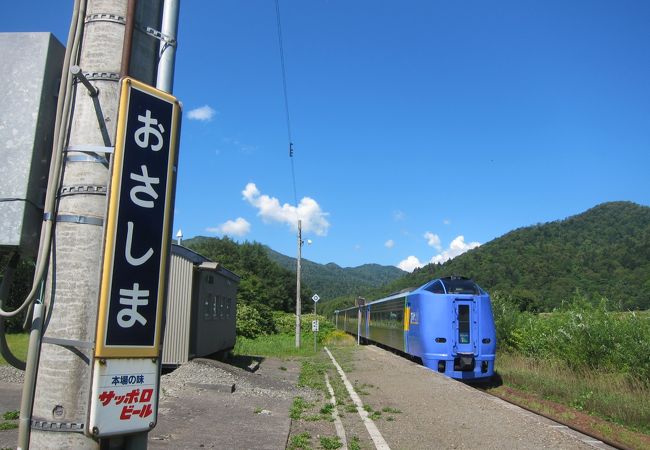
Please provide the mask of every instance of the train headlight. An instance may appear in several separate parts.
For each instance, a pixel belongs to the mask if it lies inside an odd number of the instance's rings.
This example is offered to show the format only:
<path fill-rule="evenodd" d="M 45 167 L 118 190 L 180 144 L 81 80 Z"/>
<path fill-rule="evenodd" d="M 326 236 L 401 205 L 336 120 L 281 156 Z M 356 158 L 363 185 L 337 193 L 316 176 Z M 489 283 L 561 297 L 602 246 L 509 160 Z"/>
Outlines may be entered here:
<path fill-rule="evenodd" d="M 438 361 L 438 372 L 443 373 L 445 372 L 446 368 L 446 361 L 442 360 Z"/>
<path fill-rule="evenodd" d="M 491 339 L 489 338 L 483 338 L 482 341 L 483 344 L 489 344 L 491 341 Z"/>
<path fill-rule="evenodd" d="M 446 343 L 446 338 L 442 337 L 437 337 L 436 339 L 435 337 L 435 342 L 438 343 Z"/>
<path fill-rule="evenodd" d="M 482 373 L 486 373 L 488 370 L 488 361 L 482 361 L 481 364 L 481 371 Z"/>

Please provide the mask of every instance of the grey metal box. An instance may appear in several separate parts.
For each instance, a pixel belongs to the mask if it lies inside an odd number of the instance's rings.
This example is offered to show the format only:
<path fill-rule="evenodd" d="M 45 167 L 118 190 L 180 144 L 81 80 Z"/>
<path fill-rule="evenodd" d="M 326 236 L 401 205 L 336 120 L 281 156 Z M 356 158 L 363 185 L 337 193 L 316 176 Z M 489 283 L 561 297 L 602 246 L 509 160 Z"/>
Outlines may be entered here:
<path fill-rule="evenodd" d="M 52 145 L 58 91 L 65 48 L 51 33 L 0 33 L 0 249 L 7 248 L 18 250 L 24 255 L 34 255 L 38 247 L 42 219 L 44 194 L 46 189 Z"/>

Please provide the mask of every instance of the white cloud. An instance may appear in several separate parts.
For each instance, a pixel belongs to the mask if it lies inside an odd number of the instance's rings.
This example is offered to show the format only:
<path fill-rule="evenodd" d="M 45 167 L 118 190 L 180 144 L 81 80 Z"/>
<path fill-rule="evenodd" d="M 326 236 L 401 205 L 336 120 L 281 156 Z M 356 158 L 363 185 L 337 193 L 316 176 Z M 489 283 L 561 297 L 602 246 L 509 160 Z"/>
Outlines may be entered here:
<path fill-rule="evenodd" d="M 385 245 L 385 247 L 390 249 L 394 247 L 395 243 L 392 239 L 390 239 L 386 241 L 384 245 Z"/>
<path fill-rule="evenodd" d="M 424 234 L 424 238 L 428 241 L 427 242 L 428 245 L 435 248 L 439 251 L 441 251 L 442 250 L 441 241 L 438 235 L 428 231 Z"/>
<path fill-rule="evenodd" d="M 432 257 L 429 263 L 443 263 L 481 245 L 479 242 L 475 242 L 465 243 L 464 236 L 459 235 L 450 244 L 449 248 Z M 397 265 L 400 269 L 410 272 L 417 268 L 423 267 L 426 264 L 422 262 L 415 256 L 409 256 Z M 425 235 L 429 242 L 435 241 L 434 237 L 440 239 L 435 235 L 427 232 Z M 426 235 L 431 234 L 430 238 Z"/>
<path fill-rule="evenodd" d="M 401 221 L 405 220 L 406 216 L 406 215 L 403 211 L 399 210 L 398 210 L 393 213 L 393 217 L 395 221 Z"/>
<path fill-rule="evenodd" d="M 280 205 L 280 201 L 276 198 L 261 193 L 254 183 L 248 183 L 242 193 L 244 199 L 253 206 L 258 209 L 258 214 L 265 223 L 270 223 L 275 222 L 288 224 L 292 230 L 297 231 L 297 222 L 300 217 L 302 224 L 302 231 L 305 233 L 312 232 L 320 236 L 326 236 L 330 225 L 326 218 L 328 214 L 322 211 L 320 205 L 313 199 L 309 197 L 303 197 L 298 206 L 294 206 L 287 203 Z"/>
<path fill-rule="evenodd" d="M 421 263 L 418 258 L 414 256 L 409 256 L 398 264 L 397 267 L 405 271 L 409 272 L 413 272 L 414 269 L 421 267 L 425 264 Z"/>
<path fill-rule="evenodd" d="M 190 120 L 209 121 L 213 118 L 216 113 L 214 109 L 207 105 L 188 111 L 187 115 Z"/>
<path fill-rule="evenodd" d="M 451 220 L 449 219 L 444 219 L 443 222 L 444 225 L 449 225 L 451 224 Z"/>
<path fill-rule="evenodd" d="M 429 261 L 432 263 L 443 263 L 448 260 L 452 259 L 464 253 L 481 245 L 479 242 L 474 242 L 466 243 L 464 240 L 464 236 L 459 235 L 452 241 L 448 249 L 447 249 L 435 256 Z"/>
<path fill-rule="evenodd" d="M 251 228 L 251 224 L 243 218 L 239 217 L 233 221 L 234 220 L 229 220 L 217 227 L 208 228 L 206 229 L 208 232 L 219 233 L 225 235 L 241 237 L 249 233 Z"/>

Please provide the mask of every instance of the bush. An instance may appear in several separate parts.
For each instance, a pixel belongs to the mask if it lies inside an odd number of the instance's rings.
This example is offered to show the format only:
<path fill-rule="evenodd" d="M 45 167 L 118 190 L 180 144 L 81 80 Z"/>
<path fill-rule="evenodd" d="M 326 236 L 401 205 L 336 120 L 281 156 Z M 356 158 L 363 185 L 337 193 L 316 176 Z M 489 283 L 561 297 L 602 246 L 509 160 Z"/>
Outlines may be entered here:
<path fill-rule="evenodd" d="M 283 311 L 273 311 L 273 317 L 275 324 L 276 330 L 278 333 L 291 334 L 295 333 L 296 319 L 295 314 L 282 312 Z"/>
<path fill-rule="evenodd" d="M 517 330 L 521 325 L 524 315 L 520 312 L 520 308 L 512 297 L 495 292 L 491 297 L 493 314 L 494 318 L 497 337 L 497 344 L 501 350 L 513 350 L 518 348 L 517 342 L 518 340 Z"/>
<path fill-rule="evenodd" d="M 236 325 L 236 331 L 237 335 L 252 339 L 253 339 L 265 333 L 262 326 L 262 317 L 257 309 L 248 305 L 243 304 L 237 306 Z"/>

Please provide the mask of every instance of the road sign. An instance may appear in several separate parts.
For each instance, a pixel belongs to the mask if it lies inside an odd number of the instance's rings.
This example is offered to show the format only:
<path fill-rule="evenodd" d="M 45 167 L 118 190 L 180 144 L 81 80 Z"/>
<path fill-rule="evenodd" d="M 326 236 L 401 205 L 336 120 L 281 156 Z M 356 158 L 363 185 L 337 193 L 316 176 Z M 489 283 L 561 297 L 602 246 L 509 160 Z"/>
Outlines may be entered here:
<path fill-rule="evenodd" d="M 320 297 L 316 294 L 314 294 L 312 298 L 312 299 L 314 302 L 318 302 L 320 299 Z"/>
<path fill-rule="evenodd" d="M 177 98 L 128 77 L 122 79 L 109 202 L 106 224 L 93 370 L 87 433 L 95 438 L 147 431 L 155 426 L 157 419 L 160 344 L 171 231 L 170 230 L 175 186 L 180 107 Z"/>
<path fill-rule="evenodd" d="M 100 295 L 95 357 L 158 357 L 161 337 L 162 309 L 166 285 L 165 277 L 170 241 L 170 227 L 175 181 L 176 155 L 180 114 L 180 107 L 176 98 L 130 78 L 121 81 L 121 94 L 118 118 L 118 126 L 111 182 Z"/>
<path fill-rule="evenodd" d="M 319 330 L 319 321 L 317 320 L 312 320 L 312 331 L 314 332 L 318 332 Z"/>

